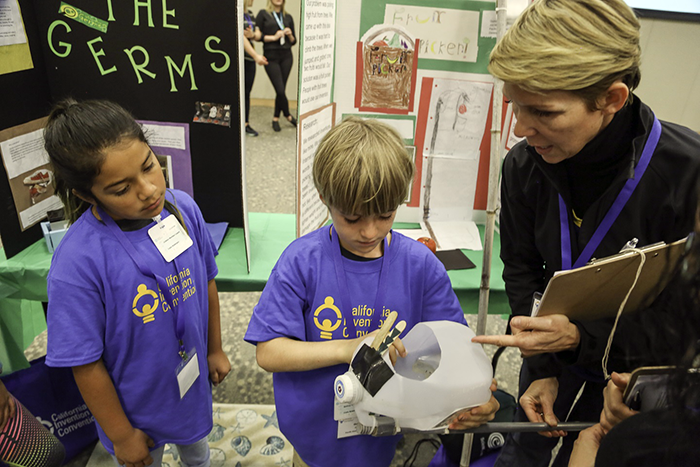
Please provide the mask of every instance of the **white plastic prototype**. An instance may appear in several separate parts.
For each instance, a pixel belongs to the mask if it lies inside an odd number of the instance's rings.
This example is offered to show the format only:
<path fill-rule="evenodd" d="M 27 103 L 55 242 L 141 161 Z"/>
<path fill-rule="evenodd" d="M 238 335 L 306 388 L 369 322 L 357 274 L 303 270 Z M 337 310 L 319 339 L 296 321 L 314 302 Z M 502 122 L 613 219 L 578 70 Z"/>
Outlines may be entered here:
<path fill-rule="evenodd" d="M 395 366 L 391 365 L 388 352 L 382 356 L 395 373 L 373 397 L 363 386 L 351 369 L 335 379 L 335 396 L 339 402 L 353 404 L 359 421 L 365 427 L 371 428 L 377 425 L 376 416 L 389 417 L 394 420 L 397 429 L 430 430 L 447 427 L 456 412 L 481 405 L 489 401 L 491 396 L 490 387 L 493 375 L 491 363 L 480 345 L 470 342 L 475 333 L 467 326 L 450 321 L 419 322 L 406 336 L 401 338 L 407 350 L 407 357 L 399 357 Z M 362 343 L 370 345 L 372 339 L 368 338 Z"/>

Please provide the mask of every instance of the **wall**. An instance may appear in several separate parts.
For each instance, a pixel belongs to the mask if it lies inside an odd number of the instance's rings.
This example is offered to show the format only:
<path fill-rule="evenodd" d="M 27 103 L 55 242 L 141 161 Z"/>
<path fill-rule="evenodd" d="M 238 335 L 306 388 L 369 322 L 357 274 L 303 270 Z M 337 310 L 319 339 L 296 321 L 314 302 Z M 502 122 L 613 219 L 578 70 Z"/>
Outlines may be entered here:
<path fill-rule="evenodd" d="M 287 83 L 286 94 L 290 102 L 290 106 L 294 106 L 297 100 L 298 80 L 299 37 L 301 36 L 299 29 L 301 21 L 301 0 L 286 0 L 285 7 L 286 11 L 293 16 L 295 28 L 295 36 L 297 40 L 297 44 L 292 47 L 292 51 L 294 59 L 294 63 Z M 275 95 L 274 90 L 263 67 L 260 66 L 257 68 L 255 80 L 251 94 L 251 99 L 269 99 L 274 101 Z M 257 15 L 260 10 L 265 8 L 267 0 L 254 0 L 251 10 Z M 255 45 L 257 53 L 262 53 L 262 43 L 256 42 Z M 270 105 L 274 105 L 273 101 Z"/>
<path fill-rule="evenodd" d="M 640 86 L 636 92 L 642 100 L 652 108 L 659 119 L 675 122 L 689 127 L 700 133 L 700 62 L 697 53 L 700 42 L 700 22 L 688 22 L 654 19 L 642 19 L 641 37 L 642 55 L 642 78 Z"/>

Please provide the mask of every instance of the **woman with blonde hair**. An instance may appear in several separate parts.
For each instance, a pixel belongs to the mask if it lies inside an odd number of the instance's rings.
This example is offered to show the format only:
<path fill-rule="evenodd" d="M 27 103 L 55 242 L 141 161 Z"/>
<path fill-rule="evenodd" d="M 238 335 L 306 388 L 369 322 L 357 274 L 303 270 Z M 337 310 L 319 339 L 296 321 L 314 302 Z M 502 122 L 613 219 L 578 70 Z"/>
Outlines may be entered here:
<path fill-rule="evenodd" d="M 687 128 L 658 120 L 651 109 L 632 93 L 641 80 L 639 23 L 633 11 L 621 0 L 537 0 L 526 9 L 492 51 L 488 70 L 504 83 L 504 96 L 510 101 L 517 119 L 514 134 L 525 139 L 507 154 L 503 167 L 500 225 L 504 279 L 513 317 L 509 325 L 513 335 L 477 337 L 475 342 L 519 347 L 524 358 L 520 379 L 520 407 L 515 419 L 522 421 L 545 422 L 554 427 L 559 420 L 596 421 L 602 408 L 605 383 L 600 364 L 614 320 L 575 322 L 563 315 L 529 318 L 534 293 L 542 293 L 555 271 L 580 267 L 594 257 L 599 258 L 617 253 L 632 238 L 640 247 L 662 241 L 669 243 L 684 237 L 693 229 L 695 199 L 693 189 L 700 167 L 700 136 Z M 520 433 L 509 435 L 496 466 L 548 466 L 558 437 L 567 433 L 555 431 L 539 435 Z M 618 345 L 637 336 L 625 331 L 616 334 L 610 357 L 610 370 L 627 371 L 628 358 Z M 576 433 L 568 433 L 553 465 L 566 465 Z"/>
<path fill-rule="evenodd" d="M 268 63 L 265 69 L 276 93 L 275 106 L 273 115 L 272 126 L 274 131 L 281 131 L 279 124 L 280 113 L 294 126 L 296 126 L 296 120 L 290 113 L 288 100 L 286 96 L 286 86 L 293 62 L 291 47 L 297 42 L 294 33 L 294 21 L 292 16 L 284 10 L 285 0 L 268 0 L 266 9 L 260 10 L 256 20 L 262 34 L 263 50 Z"/>

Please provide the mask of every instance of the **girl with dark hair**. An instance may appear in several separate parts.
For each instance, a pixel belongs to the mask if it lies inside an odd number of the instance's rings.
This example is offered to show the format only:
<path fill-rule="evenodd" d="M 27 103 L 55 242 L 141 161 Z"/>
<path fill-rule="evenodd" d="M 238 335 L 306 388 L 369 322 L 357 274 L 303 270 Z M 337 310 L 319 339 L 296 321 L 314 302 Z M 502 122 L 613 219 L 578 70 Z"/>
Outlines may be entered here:
<path fill-rule="evenodd" d="M 215 248 L 196 203 L 183 191 L 167 190 L 162 170 L 140 126 L 129 112 L 113 102 L 65 100 L 57 105 L 49 116 L 44 135 L 46 148 L 55 171 L 57 192 L 64 203 L 71 226 L 55 252 L 48 277 L 48 344 L 46 364 L 57 367 L 71 367 L 83 398 L 97 421 L 99 439 L 120 465 L 159 465 L 165 443 L 176 445 L 184 465 L 197 466 L 209 464 L 207 436 L 212 428 L 212 398 L 210 382 L 218 385 L 230 370 L 230 362 L 221 347 L 218 293 L 214 279 L 216 275 Z"/>

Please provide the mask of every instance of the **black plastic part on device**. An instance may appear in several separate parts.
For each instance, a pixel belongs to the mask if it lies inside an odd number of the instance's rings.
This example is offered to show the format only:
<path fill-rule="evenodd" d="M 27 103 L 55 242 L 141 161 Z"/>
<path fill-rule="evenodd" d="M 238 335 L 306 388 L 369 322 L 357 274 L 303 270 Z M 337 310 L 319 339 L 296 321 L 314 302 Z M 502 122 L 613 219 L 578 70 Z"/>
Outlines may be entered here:
<path fill-rule="evenodd" d="M 368 392 L 373 397 L 394 374 L 393 370 L 389 366 L 384 360 L 379 352 L 364 343 L 353 359 L 351 366 L 352 370 L 362 385 Z"/>

